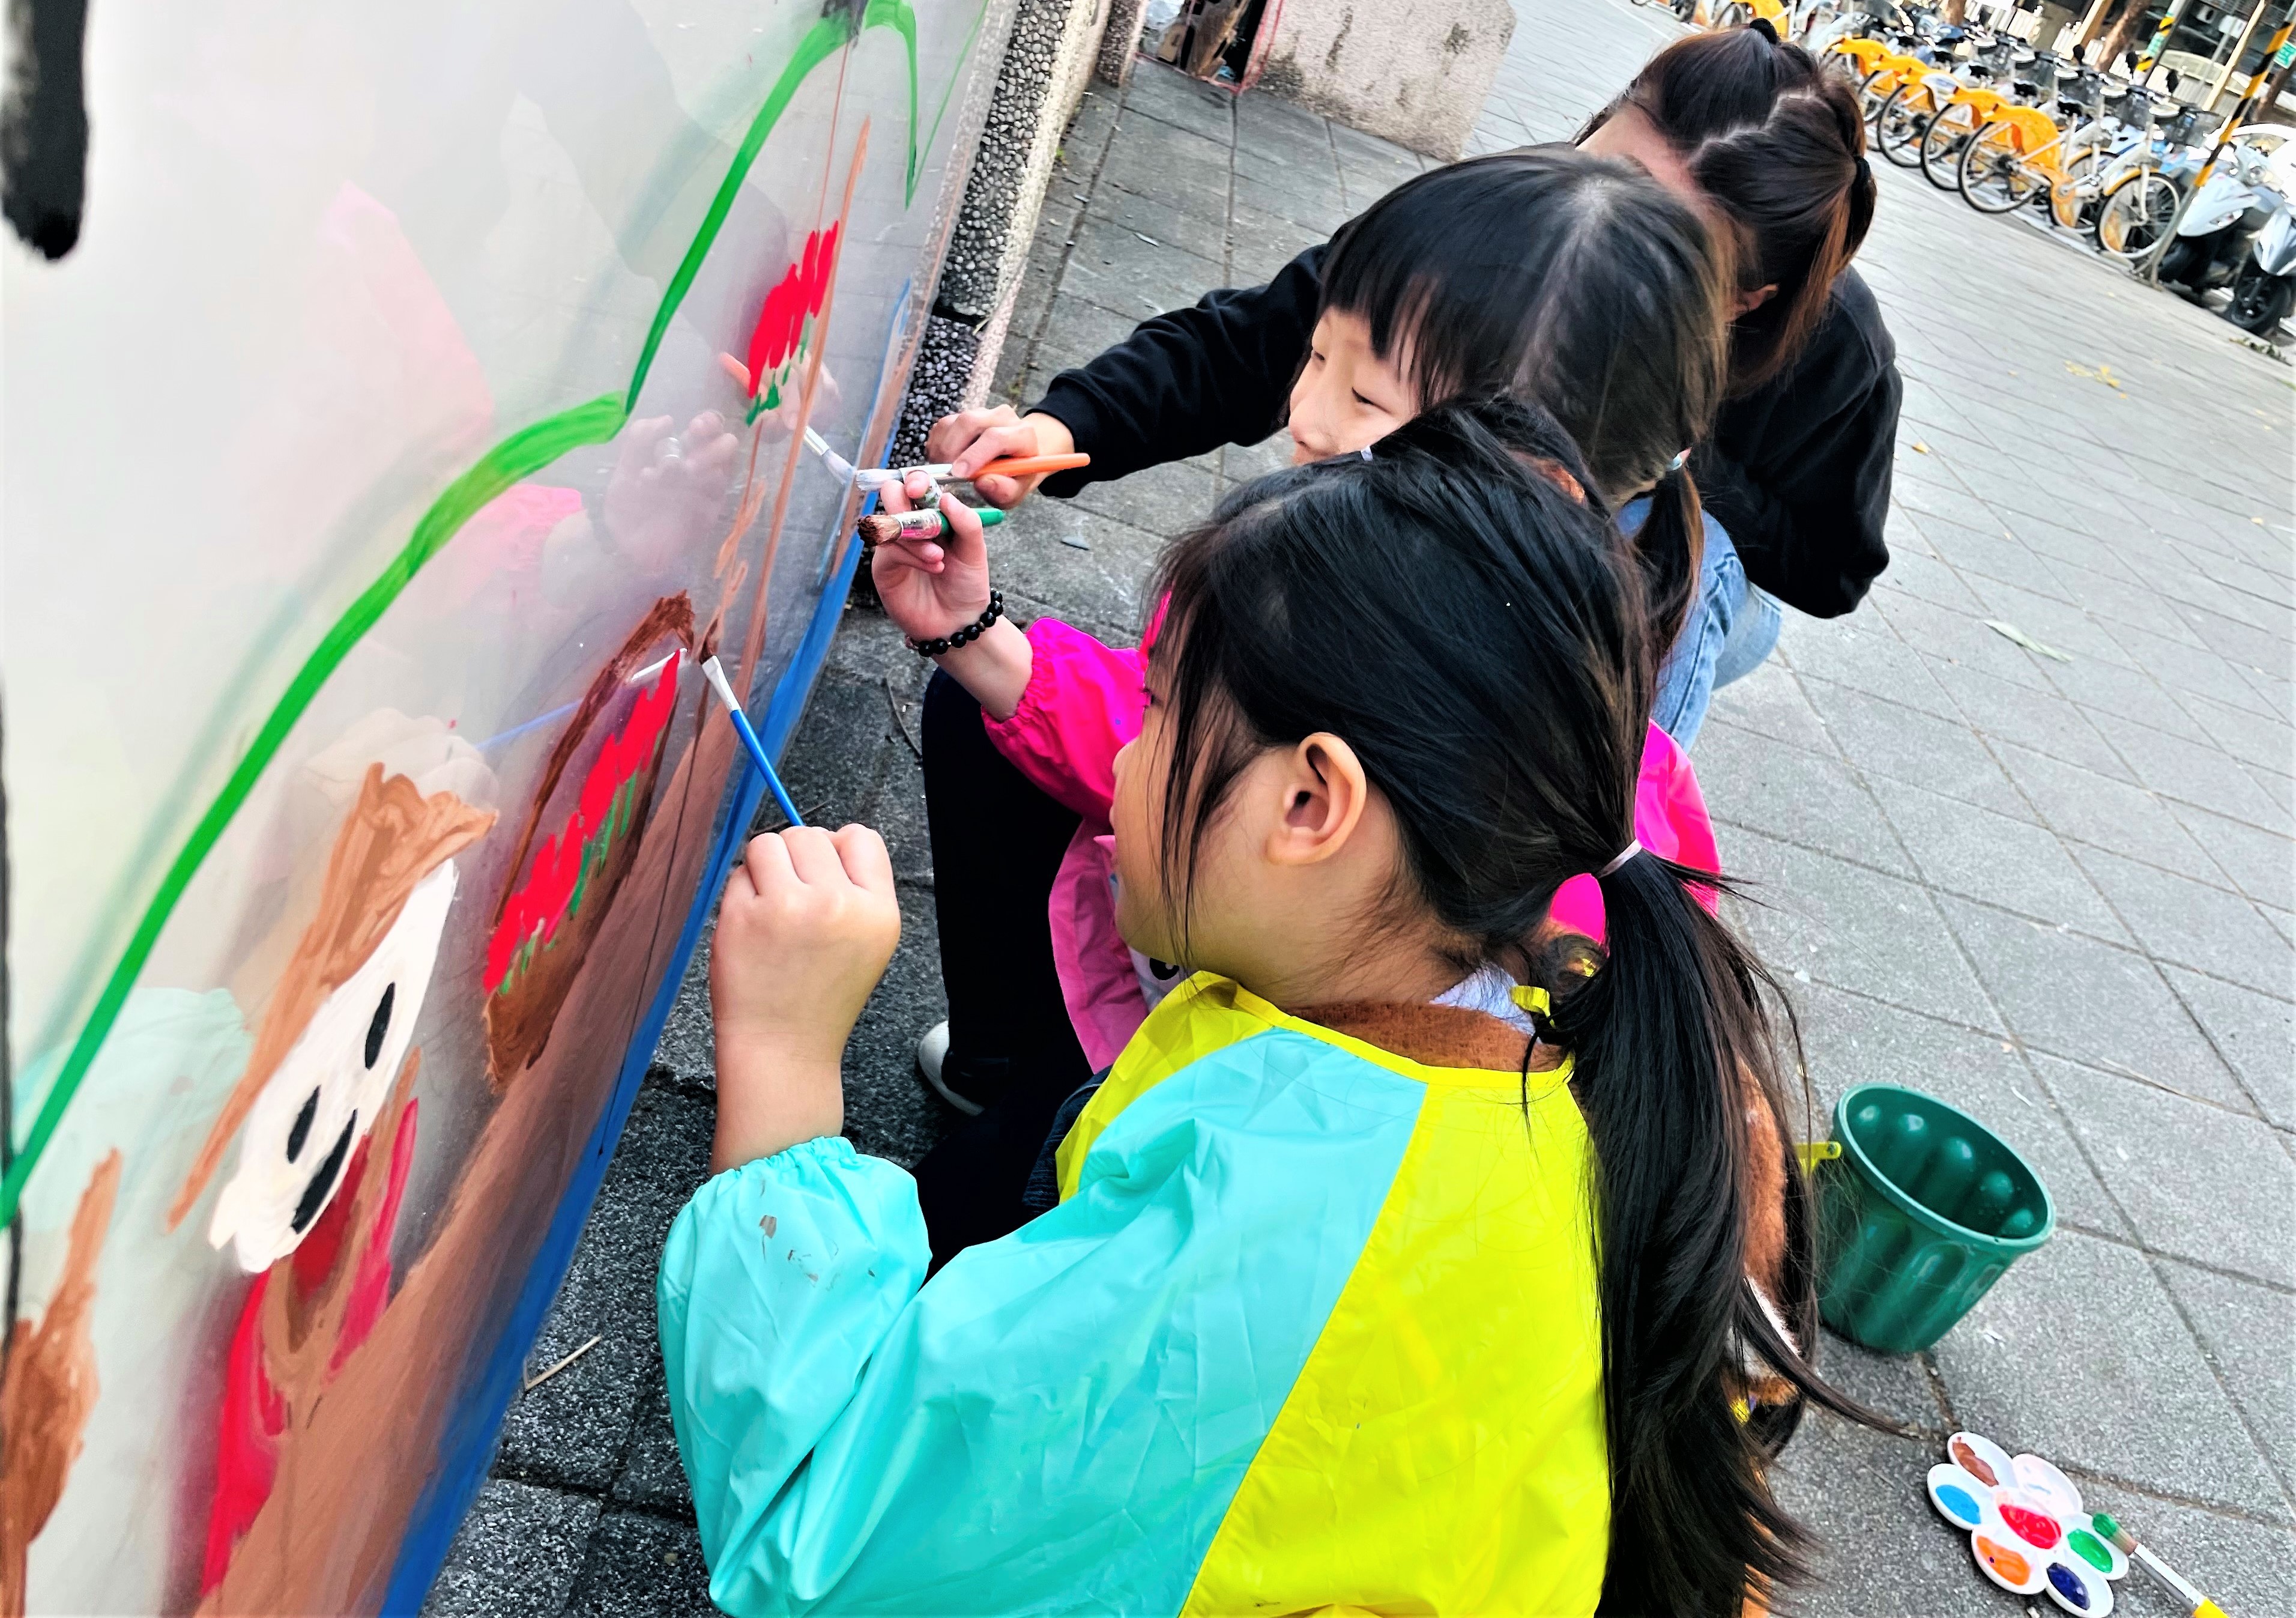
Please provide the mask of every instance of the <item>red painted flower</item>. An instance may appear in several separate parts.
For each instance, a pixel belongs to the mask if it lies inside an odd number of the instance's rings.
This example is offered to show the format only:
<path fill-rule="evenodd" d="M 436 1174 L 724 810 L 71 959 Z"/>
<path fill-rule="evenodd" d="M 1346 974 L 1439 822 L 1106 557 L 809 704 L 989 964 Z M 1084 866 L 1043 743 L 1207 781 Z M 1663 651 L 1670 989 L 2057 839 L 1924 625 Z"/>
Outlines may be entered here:
<path fill-rule="evenodd" d="M 586 776 L 574 811 L 556 836 L 545 839 L 534 858 L 527 882 L 512 895 L 489 941 L 482 985 L 489 995 L 498 990 L 525 960 L 547 947 L 560 924 L 579 907 L 585 879 L 603 866 L 617 838 L 626 834 L 644 806 L 630 801 L 632 783 L 654 758 L 676 704 L 681 654 L 674 653 L 650 690 L 639 698 L 620 732 L 604 743 Z"/>
<path fill-rule="evenodd" d="M 834 274 L 840 230 L 834 223 L 826 230 L 808 234 L 800 255 L 767 294 L 747 351 L 746 371 L 750 398 L 750 420 L 763 410 L 777 407 L 789 372 L 803 350 L 809 324 L 819 315 Z"/>

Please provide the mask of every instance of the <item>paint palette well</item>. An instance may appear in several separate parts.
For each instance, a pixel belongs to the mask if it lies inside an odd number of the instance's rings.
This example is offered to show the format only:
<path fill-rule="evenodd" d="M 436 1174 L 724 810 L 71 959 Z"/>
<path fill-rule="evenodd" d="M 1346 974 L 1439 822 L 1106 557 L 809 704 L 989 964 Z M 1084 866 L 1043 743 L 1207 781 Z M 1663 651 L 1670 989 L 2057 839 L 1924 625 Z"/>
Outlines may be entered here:
<path fill-rule="evenodd" d="M 1972 1558 L 1985 1578 L 2016 1595 L 2046 1595 L 2055 1606 L 2085 1618 L 2105 1618 L 2115 1604 L 2111 1582 L 2126 1576 L 2128 1558 L 2096 1532 L 2076 1484 L 2046 1458 L 2026 1452 L 2013 1457 L 1983 1434 L 1958 1431 L 1947 1441 L 1948 1460 L 1931 1468 L 1924 1482 L 1929 1499 L 1942 1517 L 1970 1534 Z"/>

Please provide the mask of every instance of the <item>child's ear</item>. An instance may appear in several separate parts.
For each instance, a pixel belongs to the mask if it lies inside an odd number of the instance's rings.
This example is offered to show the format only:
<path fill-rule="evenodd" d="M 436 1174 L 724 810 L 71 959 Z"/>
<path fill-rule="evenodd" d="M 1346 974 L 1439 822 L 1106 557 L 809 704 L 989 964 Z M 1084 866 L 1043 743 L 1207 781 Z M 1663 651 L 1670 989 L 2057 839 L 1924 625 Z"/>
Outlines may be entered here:
<path fill-rule="evenodd" d="M 1267 852 L 1272 863 L 1298 866 L 1317 863 L 1339 852 L 1350 840 L 1368 802 L 1370 788 L 1360 760 L 1347 742 L 1327 732 L 1308 735 L 1284 754 L 1277 777 L 1283 795 L 1281 812 L 1269 834 Z"/>

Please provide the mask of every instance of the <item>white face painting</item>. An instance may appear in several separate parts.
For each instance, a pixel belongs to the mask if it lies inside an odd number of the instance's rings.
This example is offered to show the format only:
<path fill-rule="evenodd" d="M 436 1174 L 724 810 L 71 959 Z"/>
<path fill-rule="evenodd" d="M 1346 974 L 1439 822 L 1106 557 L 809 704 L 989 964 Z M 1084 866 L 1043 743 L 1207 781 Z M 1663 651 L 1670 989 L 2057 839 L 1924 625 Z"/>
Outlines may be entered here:
<path fill-rule="evenodd" d="M 234 1173 L 220 1191 L 208 1237 L 217 1248 L 231 1243 L 242 1269 L 258 1273 L 294 1250 L 332 1199 L 351 1156 L 386 1100 L 413 1038 L 456 883 L 455 865 L 447 860 L 412 890 L 398 916 L 371 955 L 318 1007 L 250 1109 Z"/>

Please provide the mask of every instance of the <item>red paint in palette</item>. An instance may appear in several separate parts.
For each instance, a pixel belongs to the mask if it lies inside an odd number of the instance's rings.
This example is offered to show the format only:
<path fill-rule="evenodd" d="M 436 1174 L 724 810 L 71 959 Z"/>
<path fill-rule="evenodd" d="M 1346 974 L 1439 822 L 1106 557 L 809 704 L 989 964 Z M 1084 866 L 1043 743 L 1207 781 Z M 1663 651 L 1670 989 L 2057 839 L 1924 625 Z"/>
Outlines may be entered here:
<path fill-rule="evenodd" d="M 2040 1549 L 2054 1548 L 2061 1536 L 2061 1529 L 2054 1518 L 2042 1512 L 2022 1506 L 2002 1501 L 1997 1507 L 2003 1522 L 2021 1539 Z"/>

